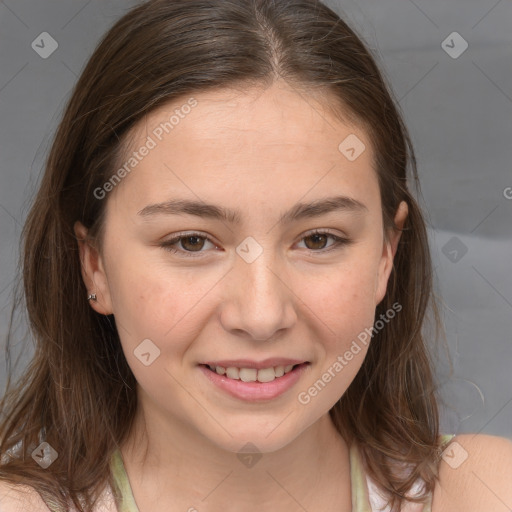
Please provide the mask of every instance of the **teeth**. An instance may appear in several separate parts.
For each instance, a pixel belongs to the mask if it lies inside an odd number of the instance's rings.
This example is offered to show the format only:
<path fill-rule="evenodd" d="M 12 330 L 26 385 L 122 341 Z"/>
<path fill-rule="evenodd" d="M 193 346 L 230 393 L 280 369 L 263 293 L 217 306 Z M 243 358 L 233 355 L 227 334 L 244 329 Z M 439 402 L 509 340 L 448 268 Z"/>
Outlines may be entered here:
<path fill-rule="evenodd" d="M 245 382 L 255 382 L 257 379 L 258 375 L 258 371 L 257 369 L 253 369 L 241 368 L 240 370 L 236 370 L 238 371 L 240 380 L 241 380 Z"/>
<path fill-rule="evenodd" d="M 239 375 L 239 371 L 237 368 L 233 367 L 230 367 L 226 369 L 226 376 L 229 378 L 238 380 L 240 378 Z"/>
<path fill-rule="evenodd" d="M 290 364 L 285 366 L 281 365 L 279 366 L 261 369 L 247 368 L 242 368 L 230 367 L 226 368 L 219 366 L 213 366 L 209 365 L 209 369 L 220 375 L 226 375 L 229 379 L 240 380 L 244 382 L 253 382 L 257 381 L 263 383 L 272 381 L 276 378 L 282 377 L 285 374 L 290 372 L 294 366 Z"/>
<path fill-rule="evenodd" d="M 262 369 L 258 370 L 257 376 L 257 380 L 260 382 L 269 382 L 273 381 L 276 377 L 274 368 L 270 368 L 266 369 Z"/>

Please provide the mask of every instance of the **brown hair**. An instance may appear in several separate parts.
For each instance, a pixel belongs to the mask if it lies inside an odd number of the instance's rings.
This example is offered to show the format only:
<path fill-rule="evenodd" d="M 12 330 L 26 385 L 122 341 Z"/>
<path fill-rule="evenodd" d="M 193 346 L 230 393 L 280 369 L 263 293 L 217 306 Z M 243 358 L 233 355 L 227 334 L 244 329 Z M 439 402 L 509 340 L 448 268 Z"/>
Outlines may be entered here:
<path fill-rule="evenodd" d="M 92 192 L 110 179 L 124 152 L 130 129 L 149 112 L 169 101 L 213 88 L 267 86 L 280 77 L 300 90 L 325 92 L 324 100 L 333 113 L 356 120 L 371 137 L 382 201 L 384 225 L 388 236 L 399 202 L 405 200 L 409 209 L 385 297 L 375 310 L 378 318 L 397 302 L 403 307 L 399 314 L 374 336 L 359 373 L 329 414 L 346 443 L 357 443 L 370 474 L 386 493 L 395 512 L 418 476 L 426 482 L 420 501 L 433 489 L 437 476 L 439 456 L 438 407 L 431 359 L 421 330 L 430 303 L 435 319 L 435 340 L 441 330 L 438 309 L 432 290 L 432 270 L 425 223 L 420 208 L 406 185 L 409 168 L 419 191 L 415 157 L 409 135 L 391 93 L 368 49 L 340 17 L 321 2 L 310 0 L 148 0 L 127 13 L 107 33 L 94 52 L 76 84 L 55 136 L 43 178 L 23 229 L 23 289 L 29 321 L 35 341 L 35 354 L 24 375 L 13 389 L 9 382 L 1 406 L 4 417 L 0 425 L 0 456 L 18 442 L 19 456 L 10 455 L 0 469 L 0 479 L 33 486 L 46 501 L 57 500 L 65 511 L 71 500 L 79 510 L 89 510 L 106 481 L 114 487 L 109 468 L 110 456 L 128 435 L 136 408 L 135 379 L 125 359 L 113 317 L 99 315 L 88 306 L 73 224 L 80 219 L 100 247 L 105 201 L 98 200 Z M 44 439 L 60 454 L 50 467 L 42 471 L 29 454 Z M 403 462 L 411 466 L 408 475 L 395 471 Z M 18 293 L 14 308 L 21 302 Z"/>

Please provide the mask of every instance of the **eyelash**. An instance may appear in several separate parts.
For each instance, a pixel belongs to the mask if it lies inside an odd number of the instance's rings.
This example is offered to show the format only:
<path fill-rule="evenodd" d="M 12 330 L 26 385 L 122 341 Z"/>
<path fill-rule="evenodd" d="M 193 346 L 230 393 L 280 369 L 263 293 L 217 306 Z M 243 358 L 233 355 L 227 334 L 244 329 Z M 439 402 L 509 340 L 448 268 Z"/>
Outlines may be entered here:
<path fill-rule="evenodd" d="M 182 233 L 172 238 L 161 243 L 160 246 L 165 250 L 172 253 L 182 253 L 186 254 L 185 258 L 191 258 L 202 257 L 201 254 L 206 251 L 187 251 L 171 247 L 182 239 L 190 237 L 195 237 L 206 240 L 216 245 L 209 237 L 198 233 L 192 232 L 190 233 Z M 307 238 L 316 235 L 326 235 L 333 239 L 334 243 L 327 249 L 322 249 L 318 250 L 308 249 L 309 252 L 314 254 L 317 253 L 323 254 L 344 246 L 350 245 L 353 241 L 349 239 L 335 235 L 329 231 L 315 230 L 308 233 L 299 240 L 301 241 Z"/>

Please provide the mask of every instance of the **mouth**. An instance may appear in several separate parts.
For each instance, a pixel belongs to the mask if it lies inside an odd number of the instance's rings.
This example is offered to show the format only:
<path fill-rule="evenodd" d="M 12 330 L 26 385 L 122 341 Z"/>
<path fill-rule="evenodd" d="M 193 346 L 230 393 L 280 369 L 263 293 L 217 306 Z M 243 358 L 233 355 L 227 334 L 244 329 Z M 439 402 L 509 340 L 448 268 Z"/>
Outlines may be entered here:
<path fill-rule="evenodd" d="M 251 363 L 247 361 L 235 361 L 242 366 L 224 366 L 210 362 L 198 365 L 198 369 L 206 377 L 206 381 L 221 393 L 245 402 L 265 402 L 276 399 L 289 392 L 297 385 L 304 374 L 312 363 L 286 360 L 289 364 L 278 364 L 274 366 L 269 366 L 269 362 L 280 363 L 284 360 L 268 360 L 261 363 Z M 233 364 L 234 360 L 228 363 Z"/>
<path fill-rule="evenodd" d="M 292 364 L 280 364 L 273 366 L 263 366 L 254 364 L 250 366 L 240 365 L 242 366 L 222 366 L 218 364 L 205 364 L 199 365 L 211 372 L 231 380 L 240 381 L 248 383 L 252 382 L 265 383 L 280 379 L 299 368 L 311 364 L 307 362 Z M 258 365 L 258 368 L 253 367 Z"/>

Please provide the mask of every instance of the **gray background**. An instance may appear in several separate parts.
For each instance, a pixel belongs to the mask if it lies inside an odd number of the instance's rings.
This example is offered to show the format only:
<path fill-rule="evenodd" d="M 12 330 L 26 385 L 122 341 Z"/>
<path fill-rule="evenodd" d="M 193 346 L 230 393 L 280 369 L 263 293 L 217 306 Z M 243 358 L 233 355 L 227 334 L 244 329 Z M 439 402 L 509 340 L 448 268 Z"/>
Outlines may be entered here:
<path fill-rule="evenodd" d="M 446 364 L 438 365 L 442 386 L 442 432 L 479 432 L 512 438 L 512 269 L 512 188 L 511 158 L 512 99 L 511 32 L 512 4 L 509 0 L 367 0 L 325 2 L 347 20 L 373 51 L 398 100 L 416 147 L 423 196 L 418 199 L 426 212 L 438 294 L 442 299 L 443 317 L 455 373 L 449 378 Z M 17 266 L 19 237 L 29 202 L 34 193 L 52 136 L 76 78 L 102 35 L 124 13 L 139 2 L 111 0 L 0 0 L 0 394 L 5 390 L 4 342 L 12 304 L 12 288 Z M 43 32 L 48 32 L 59 43 L 56 51 L 44 60 L 30 45 Z M 15 345 L 13 354 L 22 356 L 16 374 L 21 373 L 33 350 L 30 341 Z M 456 59 L 445 51 L 460 52 L 462 41 L 449 35 L 456 31 L 469 45 Z"/>

